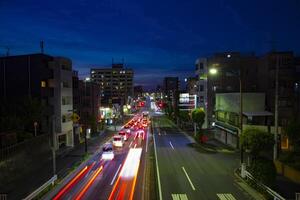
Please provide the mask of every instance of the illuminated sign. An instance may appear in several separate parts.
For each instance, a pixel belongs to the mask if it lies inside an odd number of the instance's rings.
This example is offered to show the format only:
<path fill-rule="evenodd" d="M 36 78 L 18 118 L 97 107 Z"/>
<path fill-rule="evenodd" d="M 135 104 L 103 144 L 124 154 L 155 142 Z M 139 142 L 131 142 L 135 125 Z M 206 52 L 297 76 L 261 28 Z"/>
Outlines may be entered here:
<path fill-rule="evenodd" d="M 190 101 L 190 97 L 189 93 L 181 93 L 179 96 L 179 103 L 189 103 Z"/>

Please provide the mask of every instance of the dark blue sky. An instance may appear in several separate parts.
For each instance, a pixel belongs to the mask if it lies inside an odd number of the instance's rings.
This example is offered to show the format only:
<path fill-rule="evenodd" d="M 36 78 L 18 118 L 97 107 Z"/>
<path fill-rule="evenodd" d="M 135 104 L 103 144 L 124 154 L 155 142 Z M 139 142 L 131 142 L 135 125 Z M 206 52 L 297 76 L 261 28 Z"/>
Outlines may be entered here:
<path fill-rule="evenodd" d="M 139 0 L 134 1 L 126 0 L 53 0 L 49 1 L 33 0 L 0 0 L 0 46 L 7 45 L 11 48 L 11 54 L 23 54 L 39 51 L 39 40 L 45 40 L 45 53 L 72 58 L 74 69 L 79 70 L 81 76 L 87 76 L 90 67 L 109 66 L 113 57 L 116 62 L 125 59 L 126 64 L 132 67 L 136 72 L 135 78 L 136 84 L 143 84 L 148 88 L 161 83 L 164 76 L 183 76 L 193 75 L 194 63 L 197 57 L 210 55 L 215 52 L 226 51 L 238 51 L 247 52 L 254 51 L 259 55 L 271 49 L 270 40 L 277 40 L 277 50 L 293 50 L 298 54 L 300 50 L 300 0 L 211 0 L 207 1 L 195 0 L 151 0 L 147 1 Z M 0 54 L 5 54 L 3 46 L 0 50 Z"/>

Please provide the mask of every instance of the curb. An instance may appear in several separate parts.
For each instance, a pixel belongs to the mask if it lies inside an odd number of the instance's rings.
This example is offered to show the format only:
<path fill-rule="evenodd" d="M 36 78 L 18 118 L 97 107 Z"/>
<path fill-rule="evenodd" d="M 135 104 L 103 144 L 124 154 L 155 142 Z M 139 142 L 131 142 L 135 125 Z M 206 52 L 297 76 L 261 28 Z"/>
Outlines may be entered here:
<path fill-rule="evenodd" d="M 241 178 L 237 171 L 238 171 L 239 168 L 238 168 L 234 170 L 234 174 L 235 178 L 236 178 L 240 181 L 235 181 L 242 190 L 246 192 L 249 196 L 251 196 L 252 199 L 257 200 L 266 200 L 266 198 L 260 193 L 250 186 L 248 184 L 243 178 Z"/>

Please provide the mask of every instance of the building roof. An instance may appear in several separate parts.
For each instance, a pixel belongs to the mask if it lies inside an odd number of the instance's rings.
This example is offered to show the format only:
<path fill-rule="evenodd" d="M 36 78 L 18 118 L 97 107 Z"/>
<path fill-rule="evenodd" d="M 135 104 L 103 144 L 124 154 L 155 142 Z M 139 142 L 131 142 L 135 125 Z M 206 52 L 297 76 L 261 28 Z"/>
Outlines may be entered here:
<path fill-rule="evenodd" d="M 243 112 L 243 116 L 244 115 L 248 117 L 259 116 L 273 116 L 273 113 L 272 113 L 268 111 L 256 111 L 252 112 Z"/>

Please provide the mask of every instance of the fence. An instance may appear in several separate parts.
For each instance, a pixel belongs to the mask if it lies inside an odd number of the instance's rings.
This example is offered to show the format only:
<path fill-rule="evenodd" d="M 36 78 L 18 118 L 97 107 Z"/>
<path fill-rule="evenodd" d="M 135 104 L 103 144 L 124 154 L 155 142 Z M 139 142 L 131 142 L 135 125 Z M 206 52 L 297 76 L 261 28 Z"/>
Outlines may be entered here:
<path fill-rule="evenodd" d="M 43 134 L 45 135 L 41 135 L 26 141 L 24 141 L 20 143 L 12 145 L 11 146 L 0 149 L 0 161 L 4 161 L 12 157 L 20 152 L 21 152 L 27 147 L 31 147 L 37 145 L 42 143 L 40 142 L 48 142 L 49 135 L 47 134 Z"/>
<path fill-rule="evenodd" d="M 286 200 L 286 199 L 277 193 L 267 186 L 260 182 L 255 179 L 248 171 L 244 170 L 244 172 L 243 172 L 246 178 L 246 179 L 250 179 L 251 180 L 258 186 L 263 189 L 275 199 L 273 200 Z"/>
<path fill-rule="evenodd" d="M 54 183 L 57 179 L 57 175 L 54 175 L 54 176 L 41 186 L 25 198 L 22 200 L 31 200 L 33 199 L 41 192 L 51 184 L 53 185 Z"/>

